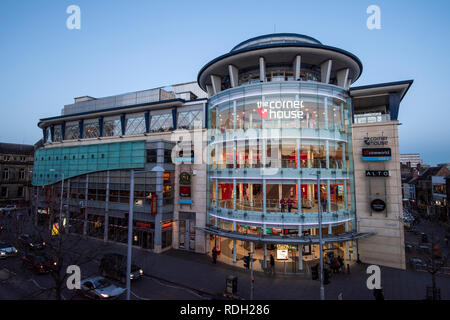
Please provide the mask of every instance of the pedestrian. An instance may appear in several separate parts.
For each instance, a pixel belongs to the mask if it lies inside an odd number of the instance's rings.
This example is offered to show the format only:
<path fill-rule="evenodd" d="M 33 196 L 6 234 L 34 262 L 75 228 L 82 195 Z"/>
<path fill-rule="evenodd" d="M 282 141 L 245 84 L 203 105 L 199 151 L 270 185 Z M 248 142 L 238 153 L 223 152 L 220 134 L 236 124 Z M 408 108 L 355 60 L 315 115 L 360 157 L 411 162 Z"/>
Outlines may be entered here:
<path fill-rule="evenodd" d="M 288 212 L 291 212 L 293 205 L 293 201 L 290 197 L 287 202 L 288 210 Z"/>
<path fill-rule="evenodd" d="M 273 256 L 271 253 L 270 258 L 270 272 L 271 274 L 275 274 L 275 261 Z"/>
<path fill-rule="evenodd" d="M 373 289 L 373 294 L 375 298 L 376 301 L 380 301 L 384 300 L 383 289 L 383 287 L 378 288 L 380 289 Z"/>
<path fill-rule="evenodd" d="M 339 265 L 339 266 L 343 273 L 345 271 L 344 268 L 344 260 L 339 254 L 337 258 Z"/>
<path fill-rule="evenodd" d="M 281 212 L 284 212 L 286 202 L 284 198 L 283 197 L 280 201 L 280 204 Z"/>
<path fill-rule="evenodd" d="M 217 260 L 217 250 L 215 246 L 212 251 L 212 255 L 213 263 L 216 264 Z"/>

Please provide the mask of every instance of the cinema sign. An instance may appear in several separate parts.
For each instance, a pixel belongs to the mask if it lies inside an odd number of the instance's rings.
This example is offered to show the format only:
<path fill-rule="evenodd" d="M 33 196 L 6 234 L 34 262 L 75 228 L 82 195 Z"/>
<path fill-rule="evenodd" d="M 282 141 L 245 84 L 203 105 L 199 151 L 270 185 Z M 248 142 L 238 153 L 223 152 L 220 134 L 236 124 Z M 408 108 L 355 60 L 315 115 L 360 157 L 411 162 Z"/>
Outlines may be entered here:
<path fill-rule="evenodd" d="M 365 161 L 387 161 L 392 160 L 391 152 L 391 148 L 363 148 L 362 151 L 362 160 Z"/>

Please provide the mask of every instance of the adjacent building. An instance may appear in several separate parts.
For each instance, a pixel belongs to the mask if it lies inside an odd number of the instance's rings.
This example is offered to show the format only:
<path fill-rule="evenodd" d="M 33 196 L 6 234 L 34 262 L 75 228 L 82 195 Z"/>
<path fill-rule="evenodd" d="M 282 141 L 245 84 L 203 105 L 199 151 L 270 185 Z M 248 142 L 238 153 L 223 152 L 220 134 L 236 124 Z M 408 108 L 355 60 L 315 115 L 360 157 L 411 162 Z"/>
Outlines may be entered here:
<path fill-rule="evenodd" d="M 33 163 L 34 145 L 28 145 L 4 143 L 0 143 L 0 207 L 3 207 L 7 205 L 15 205 L 18 207 L 29 206 L 31 198 L 31 182 Z"/>

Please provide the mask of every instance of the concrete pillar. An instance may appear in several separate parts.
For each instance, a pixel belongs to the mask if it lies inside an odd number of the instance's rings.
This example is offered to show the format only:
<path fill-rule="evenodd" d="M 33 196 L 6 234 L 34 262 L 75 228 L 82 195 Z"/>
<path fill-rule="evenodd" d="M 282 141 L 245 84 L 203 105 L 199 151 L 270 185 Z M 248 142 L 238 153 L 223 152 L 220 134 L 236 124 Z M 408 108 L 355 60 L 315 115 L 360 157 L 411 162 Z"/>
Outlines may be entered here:
<path fill-rule="evenodd" d="M 350 260 L 350 258 L 349 243 L 350 242 L 346 241 L 346 248 L 345 252 L 346 256 L 345 258 L 346 260 Z M 349 225 L 347 220 L 345 223 L 345 231 L 348 232 L 349 230 Z"/>
<path fill-rule="evenodd" d="M 265 66 L 265 61 L 264 57 L 260 57 L 259 60 L 260 79 L 260 82 L 265 82 L 265 73 L 266 75 Z"/>
<path fill-rule="evenodd" d="M 299 271 L 302 271 L 303 269 L 303 264 L 302 255 L 303 245 L 301 244 L 298 245 L 299 255 Z M 298 228 L 298 234 L 299 238 L 303 236 L 302 233 L 302 229 L 303 229 L 302 225 L 299 225 Z"/>
<path fill-rule="evenodd" d="M 267 202 L 266 193 L 266 181 L 264 178 L 263 183 L 263 201 L 262 206 L 263 214 L 266 214 L 267 208 L 266 200 Z"/>
<path fill-rule="evenodd" d="M 349 90 L 350 86 L 351 86 L 352 80 L 353 79 L 349 78 L 347 79 L 346 88 L 344 89 Z"/>
<path fill-rule="evenodd" d="M 300 77 L 301 69 L 301 56 L 299 55 L 297 55 L 294 60 L 293 67 L 294 80 L 295 79 L 297 81 L 301 79 Z"/>
<path fill-rule="evenodd" d="M 326 168 L 328 169 L 330 168 L 329 153 L 329 140 L 326 140 L 325 143 L 326 159 Z"/>
<path fill-rule="evenodd" d="M 331 202 L 330 185 L 330 180 L 327 180 L 327 206 L 328 210 L 326 211 L 331 212 Z"/>
<path fill-rule="evenodd" d="M 329 83 L 331 74 L 332 60 L 328 60 L 326 61 L 320 65 L 321 69 L 321 82 L 324 83 Z"/>
<path fill-rule="evenodd" d="M 336 73 L 337 79 L 337 85 L 342 88 L 347 89 L 348 80 L 349 70 L 350 69 L 347 68 L 340 70 Z"/>
<path fill-rule="evenodd" d="M 264 269 L 267 269 L 267 245 L 268 244 L 264 243 L 264 256 L 263 261 L 264 261 L 263 265 Z M 263 224 L 263 234 L 265 235 L 267 234 L 266 225 L 267 224 Z"/>
<path fill-rule="evenodd" d="M 215 75 L 211 75 L 211 81 L 214 95 L 220 92 L 221 90 L 221 79 L 220 77 Z"/>
<path fill-rule="evenodd" d="M 206 90 L 209 98 L 210 97 L 214 95 L 214 93 L 212 85 L 206 85 Z M 216 123 L 217 125 L 217 122 Z"/>
<path fill-rule="evenodd" d="M 233 87 L 233 88 L 238 86 L 238 68 L 230 64 L 231 65 L 228 65 L 229 76 L 230 78 L 231 87 Z"/>
<path fill-rule="evenodd" d="M 110 173 L 109 169 L 106 173 L 106 190 L 105 207 L 104 226 L 104 242 L 107 242 L 108 240 L 109 217 L 109 203 L 110 183 Z"/>

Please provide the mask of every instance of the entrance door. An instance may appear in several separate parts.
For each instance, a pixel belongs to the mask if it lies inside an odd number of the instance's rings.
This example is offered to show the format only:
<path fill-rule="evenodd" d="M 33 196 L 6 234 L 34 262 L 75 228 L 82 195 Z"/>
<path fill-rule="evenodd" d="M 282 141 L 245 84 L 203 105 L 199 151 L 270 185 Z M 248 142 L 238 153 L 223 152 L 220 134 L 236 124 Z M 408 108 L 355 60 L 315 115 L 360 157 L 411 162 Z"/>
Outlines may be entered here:
<path fill-rule="evenodd" d="M 193 220 L 189 220 L 189 250 L 195 251 L 195 221 Z"/>
<path fill-rule="evenodd" d="M 185 241 L 186 225 L 186 221 L 184 220 L 180 220 L 179 223 L 179 249 L 185 249 Z"/>

